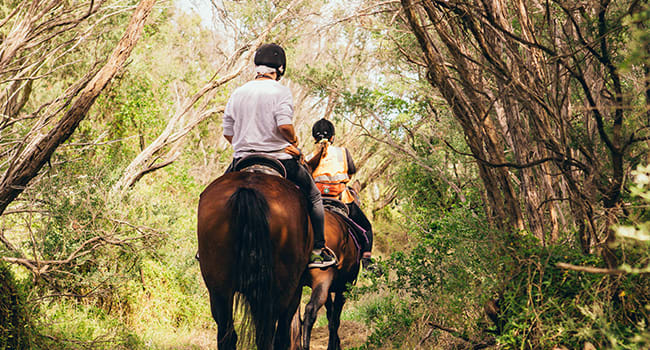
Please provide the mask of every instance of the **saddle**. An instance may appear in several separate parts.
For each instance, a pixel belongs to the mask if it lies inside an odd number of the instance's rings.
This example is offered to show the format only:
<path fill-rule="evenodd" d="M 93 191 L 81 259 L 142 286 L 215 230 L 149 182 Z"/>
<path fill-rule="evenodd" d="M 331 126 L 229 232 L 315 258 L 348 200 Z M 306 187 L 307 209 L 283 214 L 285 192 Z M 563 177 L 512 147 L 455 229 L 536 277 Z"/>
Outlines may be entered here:
<path fill-rule="evenodd" d="M 233 166 L 233 171 L 260 173 L 286 178 L 287 174 L 286 170 L 282 163 L 276 159 L 268 156 L 258 154 L 254 154 L 242 158 Z"/>
<path fill-rule="evenodd" d="M 323 204 L 324 208 L 337 213 L 345 217 L 348 217 L 349 213 L 349 209 L 348 208 L 343 202 L 339 200 L 334 198 L 322 197 Z"/>
<path fill-rule="evenodd" d="M 349 228 L 348 231 L 354 242 L 359 254 L 358 253 L 357 260 L 361 259 L 360 252 L 362 248 L 362 245 L 368 244 L 369 241 L 365 230 L 349 217 L 349 210 L 346 204 L 339 200 L 334 198 L 322 197 L 323 205 L 325 209 L 340 215 L 347 224 Z"/>

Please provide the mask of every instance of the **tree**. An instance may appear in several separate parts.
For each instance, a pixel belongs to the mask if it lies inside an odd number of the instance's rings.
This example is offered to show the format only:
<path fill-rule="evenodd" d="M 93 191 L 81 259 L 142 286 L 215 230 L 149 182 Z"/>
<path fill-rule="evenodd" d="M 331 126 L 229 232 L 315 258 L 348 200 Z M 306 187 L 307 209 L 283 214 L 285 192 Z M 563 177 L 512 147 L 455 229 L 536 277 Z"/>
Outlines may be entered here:
<path fill-rule="evenodd" d="M 57 109 L 39 116 L 40 109 L 35 113 L 39 120 L 25 138 L 13 147 L 9 156 L 8 165 L 0 182 L 0 216 L 7 207 L 25 188 L 30 181 L 48 161 L 58 146 L 67 140 L 82 120 L 98 96 L 124 64 L 138 40 L 143 29 L 146 20 L 156 0 L 142 0 L 136 8 L 122 38 L 117 44 L 111 55 L 100 69 L 90 71 L 64 94 L 54 101 L 44 104 L 41 108 L 47 107 L 55 102 L 63 101 Z M 16 21 L 13 29 L 3 43 L 0 59 L 0 72 L 11 73 L 13 69 L 7 68 L 9 64 L 15 62 L 19 65 L 38 51 L 22 53 L 21 51 L 50 40 L 67 29 L 73 28 L 97 10 L 92 1 L 87 12 L 80 17 L 75 17 L 76 6 L 68 8 L 57 0 L 44 3 L 34 2 L 27 10 L 19 11 L 19 5 L 2 24 L 6 24 L 8 19 L 21 12 L 24 16 Z M 12 96 L 22 93 L 25 97 L 32 87 L 28 83 L 21 91 L 10 92 Z M 12 97 L 5 102 L 5 109 L 14 111 Z M 61 111 L 64 115 L 51 127 L 51 120 Z M 3 124 L 15 123 L 14 116 L 6 116 Z M 61 18 L 55 15 L 60 11 L 65 15 Z"/>
<path fill-rule="evenodd" d="M 223 113 L 225 106 L 211 107 L 210 102 L 218 89 L 230 81 L 236 78 L 250 65 L 250 61 L 257 48 L 264 43 L 271 31 L 280 23 L 286 19 L 287 16 L 302 0 L 294 0 L 281 9 L 270 21 L 255 39 L 245 43 L 226 59 L 219 69 L 205 85 L 197 92 L 185 98 L 176 106 L 174 115 L 170 117 L 163 132 L 136 157 L 127 167 L 121 177 L 113 187 L 114 194 L 123 193 L 145 175 L 168 165 L 177 159 L 181 151 L 178 146 L 182 144 L 183 138 L 194 128 L 207 118 L 213 115 Z M 170 148 L 172 150 L 165 153 Z"/>
<path fill-rule="evenodd" d="M 619 69 L 625 55 L 626 36 L 631 26 L 621 24 L 621 20 L 642 10 L 640 2 L 632 1 L 614 3 L 609 1 L 565 2 L 518 1 L 513 4 L 498 0 L 477 3 L 464 1 L 402 1 L 403 21 L 419 42 L 421 60 L 426 65 L 428 82 L 443 96 L 461 128 L 484 185 L 489 216 L 498 228 L 509 230 L 530 230 L 542 243 L 557 241 L 559 232 L 567 232 L 576 227 L 581 248 L 586 254 L 595 248 L 602 251 L 610 266 L 616 266 L 616 259 L 608 247 L 615 237 L 611 225 L 619 219 L 624 205 L 624 183 L 630 168 L 646 150 L 648 120 L 644 112 L 650 104 L 647 93 L 635 87 L 647 85 L 647 69 L 643 63 L 626 73 Z M 562 217 L 562 212 L 570 212 L 571 216 Z"/>

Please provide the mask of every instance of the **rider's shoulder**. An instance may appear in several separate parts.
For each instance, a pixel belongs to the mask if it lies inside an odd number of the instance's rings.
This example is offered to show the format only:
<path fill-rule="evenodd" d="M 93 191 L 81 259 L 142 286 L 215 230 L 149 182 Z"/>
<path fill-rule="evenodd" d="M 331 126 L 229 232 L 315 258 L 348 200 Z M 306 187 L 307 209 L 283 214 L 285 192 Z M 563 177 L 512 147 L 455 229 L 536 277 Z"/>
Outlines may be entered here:
<path fill-rule="evenodd" d="M 253 91 L 270 94 L 281 95 L 291 94 L 290 88 L 283 84 L 277 81 L 268 79 L 262 80 L 252 80 L 246 83 L 235 90 L 235 92 L 240 92 L 240 93 Z"/>

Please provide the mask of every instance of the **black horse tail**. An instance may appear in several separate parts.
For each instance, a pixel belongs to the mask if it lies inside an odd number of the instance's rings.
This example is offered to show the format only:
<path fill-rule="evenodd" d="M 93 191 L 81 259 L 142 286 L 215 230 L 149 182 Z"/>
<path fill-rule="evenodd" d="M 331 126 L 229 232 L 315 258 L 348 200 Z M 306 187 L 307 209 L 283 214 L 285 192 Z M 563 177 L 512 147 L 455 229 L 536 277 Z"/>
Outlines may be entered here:
<path fill-rule="evenodd" d="M 235 260 L 232 270 L 236 290 L 239 294 L 235 301 L 236 309 L 248 311 L 243 313 L 240 334 L 244 339 L 252 340 L 251 325 L 255 326 L 258 344 L 271 344 L 274 334 L 273 311 L 273 253 L 268 220 L 269 207 L 265 198 L 257 190 L 249 188 L 239 188 L 230 198 L 227 204 L 231 212 L 230 235 L 235 241 Z"/>

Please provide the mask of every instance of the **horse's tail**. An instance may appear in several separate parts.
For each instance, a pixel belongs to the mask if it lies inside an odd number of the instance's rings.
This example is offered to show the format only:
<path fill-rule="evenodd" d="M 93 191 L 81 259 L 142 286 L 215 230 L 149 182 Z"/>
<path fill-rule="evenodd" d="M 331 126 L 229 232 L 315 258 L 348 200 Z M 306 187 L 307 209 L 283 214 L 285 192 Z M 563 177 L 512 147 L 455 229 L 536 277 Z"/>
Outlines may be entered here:
<path fill-rule="evenodd" d="M 240 293 L 235 301 L 238 310 L 247 309 L 244 300 L 248 303 L 248 312 L 243 312 L 242 328 L 240 332 L 242 339 L 251 339 L 252 334 L 251 327 L 254 323 L 258 344 L 270 344 L 273 338 L 274 332 L 273 317 L 275 310 L 273 310 L 272 280 L 273 268 L 273 254 L 268 221 L 269 206 L 265 198 L 257 190 L 249 188 L 239 188 L 230 198 L 227 204 L 231 211 L 230 234 L 235 243 L 235 260 L 232 270 L 236 291 Z"/>

